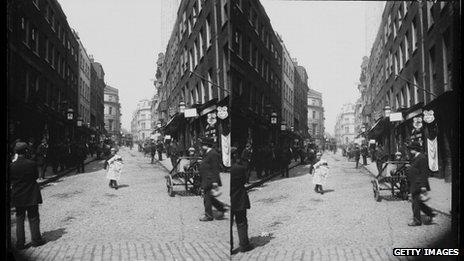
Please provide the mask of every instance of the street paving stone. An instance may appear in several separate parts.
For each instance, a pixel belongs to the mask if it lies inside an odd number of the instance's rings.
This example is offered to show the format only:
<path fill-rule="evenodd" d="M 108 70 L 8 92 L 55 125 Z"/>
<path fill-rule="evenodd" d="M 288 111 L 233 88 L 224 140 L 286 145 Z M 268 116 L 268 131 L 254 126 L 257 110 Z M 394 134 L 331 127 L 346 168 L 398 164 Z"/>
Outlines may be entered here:
<path fill-rule="evenodd" d="M 246 253 L 238 253 L 232 256 L 232 260 L 406 260 L 407 258 L 393 257 L 392 248 L 405 247 L 425 247 L 435 241 L 450 228 L 451 220 L 447 216 L 439 215 L 435 218 L 433 224 L 416 227 L 407 226 L 412 217 L 411 202 L 386 197 L 381 203 L 374 200 L 371 181 L 372 177 L 364 168 L 355 169 L 354 162 L 350 162 L 338 155 L 327 153 L 323 156 L 329 163 L 330 173 L 324 188 L 326 192 L 322 195 L 315 193 L 311 175 L 308 175 L 309 169 L 304 166 L 299 166 L 291 170 L 289 178 L 278 178 L 266 183 L 259 189 L 254 189 L 249 192 L 251 208 L 247 213 L 249 228 L 249 237 L 256 248 Z M 234 248 L 238 247 L 238 235 L 234 225 Z M 390 191 L 382 191 L 382 195 L 386 195 Z"/>
<path fill-rule="evenodd" d="M 227 212 L 225 219 L 208 222 L 201 222 L 197 219 L 203 214 L 203 199 L 199 196 L 185 194 L 168 197 L 164 176 L 167 174 L 164 168 L 156 164 L 150 164 L 150 159 L 143 157 L 142 153 L 123 147 L 121 154 L 124 160 L 123 174 L 119 182 L 120 188 L 116 190 L 109 188 L 105 170 L 102 169 L 104 161 L 95 161 L 86 166 L 86 173 L 63 177 L 55 182 L 55 186 L 46 186 L 41 190 L 44 202 L 40 207 L 41 231 L 47 243 L 39 247 L 31 247 L 18 253 L 30 260 L 229 260 L 229 224 L 230 220 Z M 13 213 L 12 217 L 12 241 L 15 242 L 15 217 Z M 26 228 L 26 242 L 30 242 L 29 232 Z M 175 190 L 184 189 L 180 187 Z"/>

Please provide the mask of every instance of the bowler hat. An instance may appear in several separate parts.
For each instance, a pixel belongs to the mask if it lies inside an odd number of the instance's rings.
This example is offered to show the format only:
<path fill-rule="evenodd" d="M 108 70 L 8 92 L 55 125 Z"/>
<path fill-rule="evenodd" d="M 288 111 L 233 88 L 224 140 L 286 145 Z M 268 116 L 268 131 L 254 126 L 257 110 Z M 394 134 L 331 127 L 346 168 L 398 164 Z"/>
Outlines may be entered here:
<path fill-rule="evenodd" d="M 214 145 L 214 140 L 210 138 L 209 138 L 205 137 L 207 138 L 202 138 L 201 140 L 201 144 L 209 147 L 213 147 Z"/>
<path fill-rule="evenodd" d="M 24 154 L 26 151 L 28 147 L 28 145 L 24 142 L 17 142 L 14 148 L 14 152 L 20 154 Z"/>
<path fill-rule="evenodd" d="M 416 141 L 411 142 L 409 145 L 407 145 L 408 150 L 409 149 L 411 149 L 417 151 L 422 151 L 422 147 L 420 143 Z"/>

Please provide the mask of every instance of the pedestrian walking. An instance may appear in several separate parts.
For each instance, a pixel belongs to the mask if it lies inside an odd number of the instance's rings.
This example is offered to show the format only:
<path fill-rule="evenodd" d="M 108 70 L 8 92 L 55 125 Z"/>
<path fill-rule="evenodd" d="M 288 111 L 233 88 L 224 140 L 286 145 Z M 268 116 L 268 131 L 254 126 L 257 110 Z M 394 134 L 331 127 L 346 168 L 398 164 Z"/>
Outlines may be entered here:
<path fill-rule="evenodd" d="M 178 158 L 179 157 L 181 152 L 177 143 L 174 139 L 171 140 L 170 149 L 170 158 L 173 169 L 177 164 Z"/>
<path fill-rule="evenodd" d="M 41 181 L 46 178 L 45 177 L 46 170 L 48 166 L 49 162 L 48 160 L 49 146 L 47 142 L 46 138 L 43 138 L 41 142 L 38 146 L 36 152 L 36 162 L 38 167 L 39 175 L 39 180 Z"/>
<path fill-rule="evenodd" d="M 417 142 L 412 142 L 407 148 L 409 149 L 412 156 L 413 157 L 410 165 L 407 170 L 407 178 L 410 185 L 410 191 L 412 202 L 413 221 L 407 225 L 412 226 L 418 226 L 422 225 L 421 211 L 425 213 L 429 218 L 429 222 L 432 223 L 433 219 L 437 214 L 425 203 L 428 199 L 427 195 L 427 191 L 430 191 L 430 187 L 428 177 L 429 170 L 427 157 L 422 153 L 422 146 Z"/>
<path fill-rule="evenodd" d="M 201 162 L 199 166 L 199 170 L 201 181 L 201 186 L 203 190 L 204 206 L 205 210 L 205 214 L 199 221 L 210 221 L 214 220 L 213 215 L 212 207 L 214 206 L 220 213 L 217 219 L 221 219 L 224 215 L 225 210 L 225 204 L 218 200 L 214 192 L 222 185 L 220 177 L 220 169 L 221 163 L 220 161 L 221 157 L 218 153 L 213 147 L 215 142 L 209 138 L 204 138 L 201 142 L 202 148 L 205 152 L 204 157 Z"/>
<path fill-rule="evenodd" d="M 107 179 L 109 179 L 110 180 L 109 185 L 110 188 L 118 189 L 118 182 L 122 173 L 123 161 L 122 157 L 121 156 L 117 154 L 117 150 L 115 148 L 111 148 L 111 157 L 107 162 L 106 167 L 108 171 L 107 174 Z"/>
<path fill-rule="evenodd" d="M 253 249 L 253 247 L 250 243 L 248 236 L 248 232 L 247 209 L 250 209 L 250 202 L 248 194 L 245 185 L 247 180 L 246 173 L 247 170 L 242 157 L 239 157 L 237 149 L 233 146 L 231 149 L 231 157 L 232 161 L 231 170 L 231 183 L 230 187 L 231 209 L 231 216 L 232 220 L 231 225 L 235 222 L 239 238 L 240 251 L 245 252 L 249 251 Z"/>
<path fill-rule="evenodd" d="M 85 171 L 85 160 L 87 157 L 87 148 L 83 142 L 81 142 L 76 144 L 76 152 L 75 154 L 77 166 L 76 167 L 76 173 L 84 173 Z"/>
<path fill-rule="evenodd" d="M 150 144 L 149 150 L 150 152 L 151 160 L 151 164 L 155 163 L 154 162 L 154 160 L 156 153 L 157 147 L 154 140 L 152 140 Z"/>
<path fill-rule="evenodd" d="M 252 154 L 254 155 L 253 158 L 254 163 L 256 172 L 257 178 L 260 179 L 262 178 L 262 174 L 264 170 L 264 151 L 262 146 L 260 146 L 253 150 Z"/>
<path fill-rule="evenodd" d="M 313 183 L 316 187 L 314 189 L 316 193 L 324 194 L 324 191 L 322 185 L 324 185 L 326 181 L 329 172 L 328 165 L 327 161 L 326 161 L 322 159 L 322 155 L 319 151 L 316 155 L 316 162 L 313 167 Z"/>
<path fill-rule="evenodd" d="M 251 164 L 252 153 L 251 144 L 249 143 L 247 143 L 241 154 L 241 161 L 244 165 L 246 169 L 246 183 L 249 183 L 250 173 L 251 173 L 251 169 L 250 162 Z"/>
<path fill-rule="evenodd" d="M 360 157 L 361 152 L 358 146 L 356 144 L 356 146 L 353 151 L 354 156 L 356 164 L 356 168 L 358 168 Z"/>
<path fill-rule="evenodd" d="M 282 150 L 281 151 L 280 164 L 280 168 L 281 176 L 284 177 L 288 178 L 289 176 L 289 165 L 292 157 L 290 148 L 288 146 L 284 146 Z"/>
<path fill-rule="evenodd" d="M 363 165 L 367 165 L 368 147 L 367 149 L 367 147 L 364 143 L 362 146 L 361 153 L 363 160 Z"/>
<path fill-rule="evenodd" d="M 18 155 L 17 160 L 10 164 L 11 188 L 11 196 L 12 204 L 15 208 L 16 214 L 16 234 L 17 240 L 15 245 L 17 249 L 25 249 L 25 230 L 24 225 L 26 213 L 27 213 L 30 229 L 32 245 L 36 247 L 45 244 L 40 232 L 39 204 L 43 203 L 39 185 L 36 180 L 38 179 L 39 175 L 36 162 L 26 158 L 28 144 L 19 141 L 15 146 L 14 151 Z"/>
<path fill-rule="evenodd" d="M 384 152 L 383 148 L 380 144 L 376 147 L 375 151 L 376 159 L 376 164 L 378 172 L 378 175 L 380 175 L 383 169 L 383 165 L 385 161 L 387 156 L 386 155 Z"/>
<path fill-rule="evenodd" d="M 159 140 L 156 146 L 156 150 L 158 154 L 158 160 L 161 161 L 163 160 L 162 156 L 163 148 L 163 142 L 160 140 Z"/>

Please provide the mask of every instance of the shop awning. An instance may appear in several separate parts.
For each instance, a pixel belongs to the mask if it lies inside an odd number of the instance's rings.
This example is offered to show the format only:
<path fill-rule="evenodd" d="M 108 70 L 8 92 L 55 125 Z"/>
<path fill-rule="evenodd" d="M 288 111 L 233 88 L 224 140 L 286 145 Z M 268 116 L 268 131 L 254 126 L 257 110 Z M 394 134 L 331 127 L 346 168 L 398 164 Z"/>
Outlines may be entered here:
<path fill-rule="evenodd" d="M 381 118 L 379 118 L 371 128 L 367 131 L 367 135 L 369 139 L 374 139 L 378 137 L 383 135 L 387 129 L 388 128 L 389 118 L 383 117 Z"/>
<path fill-rule="evenodd" d="M 163 132 L 169 133 L 175 130 L 176 130 L 179 125 L 179 124 L 183 117 L 184 116 L 179 113 L 174 114 L 164 127 L 161 128 L 165 131 Z"/>

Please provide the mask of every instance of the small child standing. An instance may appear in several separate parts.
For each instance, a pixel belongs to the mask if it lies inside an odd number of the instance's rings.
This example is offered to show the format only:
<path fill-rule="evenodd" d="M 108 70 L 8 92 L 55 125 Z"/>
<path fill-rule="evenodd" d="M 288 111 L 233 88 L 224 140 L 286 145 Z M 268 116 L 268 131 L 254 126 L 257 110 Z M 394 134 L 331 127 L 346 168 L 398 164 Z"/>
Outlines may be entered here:
<path fill-rule="evenodd" d="M 322 155 L 319 151 L 316 155 L 316 162 L 313 166 L 313 184 L 315 184 L 315 188 L 314 189 L 316 193 L 319 193 L 324 194 L 324 192 L 322 186 L 325 182 L 329 172 L 328 162 L 322 159 L 321 158 Z"/>

